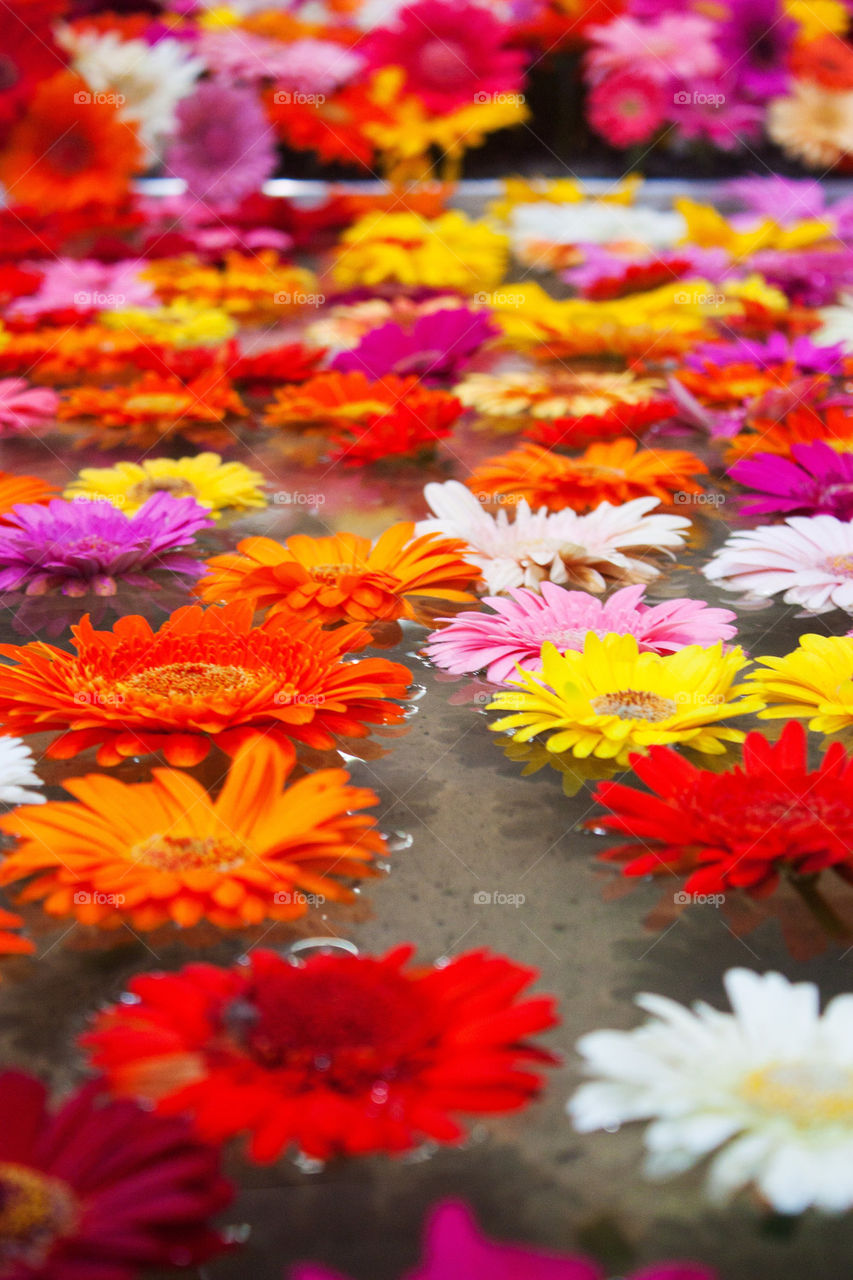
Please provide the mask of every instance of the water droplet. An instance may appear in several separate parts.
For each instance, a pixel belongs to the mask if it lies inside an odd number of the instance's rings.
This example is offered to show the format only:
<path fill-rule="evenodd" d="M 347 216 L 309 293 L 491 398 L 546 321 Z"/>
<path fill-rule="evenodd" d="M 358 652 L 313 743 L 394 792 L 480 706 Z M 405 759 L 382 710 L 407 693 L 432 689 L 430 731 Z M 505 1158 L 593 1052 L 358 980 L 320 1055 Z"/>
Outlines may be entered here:
<path fill-rule="evenodd" d="M 414 838 L 411 833 L 395 829 L 380 833 L 390 853 L 400 853 L 410 848 L 413 844 Z"/>
<path fill-rule="evenodd" d="M 310 1157 L 299 1151 L 293 1158 L 293 1162 L 298 1169 L 305 1174 L 314 1176 L 323 1172 L 326 1166 L 324 1161 Z"/>
<path fill-rule="evenodd" d="M 119 998 L 119 1003 L 126 1005 L 135 1005 L 141 1003 L 141 997 L 130 992 L 123 992 Z"/>
<path fill-rule="evenodd" d="M 622 1127 L 619 1123 L 615 1125 L 607 1125 L 603 1126 L 604 1131 L 610 1133 L 618 1133 Z"/>
<path fill-rule="evenodd" d="M 316 951 L 321 954 L 340 951 L 354 955 L 359 955 L 357 946 L 347 939 L 335 937 L 312 937 L 296 940 L 287 947 L 285 954 L 291 958 L 302 957 L 307 953 Z"/>

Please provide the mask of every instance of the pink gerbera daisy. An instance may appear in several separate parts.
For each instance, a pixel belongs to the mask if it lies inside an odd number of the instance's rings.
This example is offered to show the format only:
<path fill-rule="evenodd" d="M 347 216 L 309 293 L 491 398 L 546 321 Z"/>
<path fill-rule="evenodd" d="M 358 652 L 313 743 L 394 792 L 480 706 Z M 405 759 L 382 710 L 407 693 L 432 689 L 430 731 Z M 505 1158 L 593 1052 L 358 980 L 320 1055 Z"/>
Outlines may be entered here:
<path fill-rule="evenodd" d="M 0 431 L 20 431 L 39 426 L 54 416 L 60 399 L 54 391 L 44 388 L 29 387 L 26 381 L 21 378 L 0 379 Z"/>
<path fill-rule="evenodd" d="M 666 96 L 663 87 L 649 76 L 625 69 L 604 76 L 592 89 L 588 97 L 587 113 L 590 124 L 611 145 L 622 148 L 647 141 L 664 121 Z"/>
<path fill-rule="evenodd" d="M 420 0 L 398 12 L 395 25 L 374 31 L 360 47 L 374 67 L 401 66 L 405 73 L 407 90 L 421 98 L 429 110 L 438 113 L 448 112 L 462 106 L 490 100 L 493 94 L 519 91 L 525 57 L 522 51 L 505 48 L 510 30 L 489 10 L 477 3 L 444 3 L 440 0 Z"/>
<path fill-rule="evenodd" d="M 166 167 L 169 174 L 184 178 L 190 196 L 204 203 L 230 209 L 237 205 L 242 198 L 259 190 L 276 167 L 277 155 L 274 131 L 267 120 L 254 89 L 247 87 L 233 87 L 214 79 L 201 84 L 192 96 L 183 100 L 177 108 L 178 130 L 166 157 Z"/>
<path fill-rule="evenodd" d="M 735 628 L 729 625 L 736 615 L 729 610 L 708 607 L 704 602 L 682 598 L 651 606 L 642 603 L 644 585 L 629 586 L 615 592 L 605 603 L 584 591 L 569 591 L 550 582 L 542 582 L 539 592 L 524 588 L 512 589 L 508 598 L 492 597 L 484 598 L 494 613 L 468 611 L 458 614 L 448 627 L 430 634 L 426 652 L 436 665 L 454 674 L 472 673 L 484 669 L 489 680 L 500 684 L 513 674 L 517 664 L 529 670 L 539 669 L 542 644 L 549 641 L 562 651 L 583 649 L 585 637 L 591 630 L 600 636 L 613 633 L 635 635 L 640 649 L 666 654 L 692 644 L 707 646 L 734 636 Z"/>

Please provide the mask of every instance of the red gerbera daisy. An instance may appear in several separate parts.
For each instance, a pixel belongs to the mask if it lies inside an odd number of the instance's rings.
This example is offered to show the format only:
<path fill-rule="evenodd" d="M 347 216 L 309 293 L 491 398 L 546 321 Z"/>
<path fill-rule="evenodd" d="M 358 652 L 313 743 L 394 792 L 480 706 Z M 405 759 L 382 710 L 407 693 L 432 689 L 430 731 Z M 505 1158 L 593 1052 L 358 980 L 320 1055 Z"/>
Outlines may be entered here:
<path fill-rule="evenodd" d="M 666 396 L 637 403 L 621 403 L 601 414 L 557 418 L 552 420 L 534 419 L 524 435 L 547 447 L 575 448 L 580 444 L 633 434 L 639 436 L 654 424 L 673 416 L 676 411 L 675 402 Z"/>
<path fill-rule="evenodd" d="M 371 416 L 365 424 L 354 423 L 345 431 L 335 436 L 334 441 L 339 447 L 329 455 L 332 461 L 341 461 L 348 466 L 360 466 L 392 458 L 426 459 L 434 452 L 437 441 L 450 435 L 453 424 L 463 412 L 463 406 L 453 397 L 437 397 L 417 408 L 402 401 L 386 414 Z"/>
<path fill-rule="evenodd" d="M 612 813 L 589 821 L 590 825 L 631 836 L 645 850 L 637 857 L 638 844 L 617 845 L 602 856 L 606 860 L 625 861 L 624 874 L 636 877 L 662 871 L 691 872 L 684 889 L 704 895 L 741 887 L 754 896 L 764 896 L 775 889 L 781 873 L 809 877 L 830 866 L 847 873 L 853 865 L 853 762 L 839 742 L 832 743 L 817 771 L 807 772 L 807 736 L 800 722 L 790 720 L 776 745 L 757 732 L 749 733 L 744 744 L 743 764 L 720 774 L 695 767 L 670 747 L 652 747 L 646 756 L 630 755 L 631 766 L 652 794 L 617 782 L 600 783 L 594 797 Z"/>
<path fill-rule="evenodd" d="M 182 607 L 155 632 L 141 616 L 120 617 L 112 631 L 95 631 L 87 614 L 72 631 L 75 655 L 42 642 L 0 646 L 0 654 L 16 664 L 0 666 L 0 722 L 9 734 L 63 730 L 45 752 L 51 758 L 69 758 L 97 744 L 99 764 L 112 766 L 128 756 L 161 751 L 170 764 L 189 768 L 204 759 L 214 741 L 230 754 L 259 734 L 272 738 L 293 755 L 293 740 L 321 750 L 334 746 L 334 734 L 364 738 L 370 724 L 400 723 L 404 708 L 389 700 L 403 696 L 411 680 L 409 669 L 381 658 L 344 662 L 343 655 L 363 645 L 368 636 L 357 623 L 326 632 L 319 621 L 287 615 L 269 619 L 260 627 L 252 628 L 252 603 L 237 602 L 220 608 Z"/>
<path fill-rule="evenodd" d="M 66 60 L 53 42 L 49 16 L 46 21 L 35 6 L 17 6 L 5 5 L 3 39 L 0 49 L 0 127 L 13 122 L 41 82 L 64 69 Z"/>
<path fill-rule="evenodd" d="M 222 1237 L 207 1224 L 232 1198 L 231 1186 L 220 1176 L 218 1152 L 198 1141 L 186 1121 L 153 1115 L 129 1101 L 112 1101 L 96 1083 L 79 1090 L 53 1116 L 48 1109 L 45 1087 L 33 1077 L 14 1070 L 0 1074 L 0 1274 L 10 1280 L 127 1280 L 144 1268 L 198 1265 L 225 1247 Z"/>
<path fill-rule="evenodd" d="M 200 1133 L 217 1142 L 248 1132 L 250 1158 L 271 1163 L 291 1146 L 314 1158 L 405 1151 L 426 1140 L 454 1144 L 466 1135 L 453 1112 L 494 1113 L 519 1109 L 531 1100 L 541 1088 L 540 1066 L 556 1061 L 525 1038 L 556 1024 L 552 997 L 517 998 L 538 974 L 505 958 L 482 951 L 466 953 L 438 966 L 409 966 L 414 948 L 406 944 L 381 957 L 321 954 L 297 964 L 268 951 L 255 951 L 248 962 L 230 969 L 195 963 L 174 974 L 141 975 L 130 984 L 136 1002 L 119 1004 L 102 1013 L 82 1041 L 116 1093 L 154 1101 L 161 1112 L 191 1114 Z"/>
<path fill-rule="evenodd" d="M 260 395 L 268 393 L 272 386 L 284 383 L 300 383 L 308 380 L 318 373 L 318 367 L 326 354 L 326 348 L 317 348 L 298 342 L 281 345 L 254 355 L 242 355 L 229 368 L 230 378 L 249 394 Z"/>

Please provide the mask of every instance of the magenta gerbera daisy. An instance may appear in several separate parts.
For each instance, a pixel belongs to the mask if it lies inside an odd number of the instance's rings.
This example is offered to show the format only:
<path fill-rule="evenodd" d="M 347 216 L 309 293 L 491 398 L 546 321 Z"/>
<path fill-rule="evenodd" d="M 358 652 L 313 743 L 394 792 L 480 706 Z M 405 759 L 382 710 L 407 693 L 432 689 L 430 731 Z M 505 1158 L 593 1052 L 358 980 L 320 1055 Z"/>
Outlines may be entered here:
<path fill-rule="evenodd" d="M 438 113 L 450 112 L 456 108 L 490 100 L 494 94 L 519 91 L 525 57 L 522 51 L 506 47 L 510 30 L 492 13 L 479 3 L 445 3 L 440 0 L 420 0 L 398 12 L 394 25 L 376 30 L 359 47 L 374 67 L 399 66 L 405 71 L 405 89 L 421 98 L 428 110 Z"/>
<path fill-rule="evenodd" d="M 677 599 L 651 606 L 641 603 L 645 588 L 639 584 L 618 590 L 605 602 L 583 591 L 569 591 L 551 582 L 542 582 L 539 592 L 524 588 L 510 590 L 509 598 L 493 597 L 484 598 L 494 613 L 468 611 L 458 614 L 448 627 L 430 634 L 426 652 L 436 665 L 455 674 L 473 673 L 484 668 L 488 679 L 499 684 L 513 675 L 517 664 L 530 671 L 540 668 L 542 644 L 552 642 L 562 653 L 569 649 L 582 650 L 587 634 L 634 634 L 640 649 L 665 654 L 693 644 L 707 646 L 734 636 L 735 628 L 730 624 L 736 615 L 731 610 L 711 608 L 701 601 Z"/>
<path fill-rule="evenodd" d="M 124 1280 L 152 1267 L 196 1266 L 225 1247 L 222 1238 L 207 1222 L 231 1201 L 231 1186 L 221 1178 L 217 1152 L 197 1140 L 186 1121 L 153 1115 L 130 1101 L 110 1101 L 95 1083 L 80 1090 L 52 1115 L 42 1083 L 27 1074 L 9 1070 L 0 1075 L 0 1274 L 8 1280 Z"/>
<path fill-rule="evenodd" d="M 797 444 L 792 447 L 790 459 L 767 453 L 763 453 L 741 460 L 730 469 L 729 474 L 737 483 L 757 492 L 757 496 L 743 504 L 743 514 L 831 515 L 845 521 L 853 519 L 853 454 L 837 451 L 823 440 L 808 444 Z"/>
<path fill-rule="evenodd" d="M 429 313 L 418 318 L 411 330 L 395 323 L 384 324 L 366 333 L 355 348 L 340 352 L 330 367 L 341 372 L 361 371 L 371 378 L 379 379 L 391 374 L 402 376 L 413 374 L 423 377 L 456 376 L 483 344 L 499 332 L 495 324 L 484 313 L 463 307 Z"/>
<path fill-rule="evenodd" d="M 203 569 L 193 557 L 182 554 L 199 530 L 213 526 L 211 513 L 189 498 L 178 498 L 161 491 L 149 499 L 135 514 L 128 516 L 108 503 L 56 499 L 47 504 L 18 504 L 6 516 L 0 531 L 0 591 L 24 591 L 31 596 L 60 588 L 63 594 L 79 597 L 89 592 L 99 595 L 114 595 L 118 580 L 152 589 L 158 585 L 152 574 L 162 571 L 200 577 Z"/>

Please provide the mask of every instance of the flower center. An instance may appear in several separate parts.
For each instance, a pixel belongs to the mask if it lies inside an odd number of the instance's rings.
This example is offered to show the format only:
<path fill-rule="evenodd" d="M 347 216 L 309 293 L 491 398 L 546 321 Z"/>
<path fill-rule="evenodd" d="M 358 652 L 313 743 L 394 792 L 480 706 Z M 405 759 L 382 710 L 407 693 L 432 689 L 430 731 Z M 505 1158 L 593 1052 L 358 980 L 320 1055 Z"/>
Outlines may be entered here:
<path fill-rule="evenodd" d="M 12 1163 L 0 1163 L 0 1267 L 5 1275 L 6 1265 L 41 1268 L 56 1238 L 71 1233 L 78 1215 L 77 1202 L 69 1186 L 64 1182 L 29 1167 Z"/>
<path fill-rule="evenodd" d="M 231 870 L 245 861 L 245 851 L 237 841 L 219 837 L 178 837 L 158 832 L 130 849 L 129 859 L 164 871 L 175 872 L 208 868 L 224 872 Z"/>
<path fill-rule="evenodd" d="M 103 557 L 115 555 L 120 549 L 116 543 L 102 538 L 94 534 L 89 534 L 66 543 L 60 543 L 54 544 L 58 555 L 67 556 L 82 555 L 96 557 Z"/>
<path fill-rule="evenodd" d="M 452 88 L 469 82 L 472 78 L 467 51 L 460 43 L 439 39 L 430 39 L 422 46 L 418 60 L 420 70 L 424 79 L 435 85 Z"/>
<path fill-rule="evenodd" d="M 167 698 L 178 696 L 202 699 L 219 694 L 254 687 L 259 681 L 259 674 L 235 665 L 203 662 L 180 662 L 147 668 L 129 676 L 123 683 L 146 694 Z"/>
<path fill-rule="evenodd" d="M 614 716 L 623 720 L 644 720 L 654 722 L 666 720 L 677 712 L 677 703 L 673 700 L 648 691 L 626 689 L 603 694 L 591 699 L 591 705 L 595 713 L 602 716 Z"/>
<path fill-rule="evenodd" d="M 179 397 L 172 393 L 140 393 L 129 398 L 125 403 L 125 410 L 130 413 L 143 414 L 159 414 L 180 413 L 186 405 L 186 397 Z"/>
<path fill-rule="evenodd" d="M 830 557 L 827 561 L 827 568 L 840 577 L 849 578 L 853 577 L 853 554 L 842 554 Z"/>
<path fill-rule="evenodd" d="M 8 54 L 0 55 L 0 92 L 9 91 L 17 84 L 21 77 L 20 68 Z"/>
<path fill-rule="evenodd" d="M 197 492 L 194 486 L 184 478 L 164 476 L 160 478 L 147 477 L 133 485 L 128 491 L 127 496 L 133 503 L 143 503 L 148 499 L 160 492 L 167 492 L 176 497 L 190 496 L 195 497 Z"/>
<path fill-rule="evenodd" d="M 364 1091 L 400 1076 L 401 1061 L 424 1043 L 425 1012 L 407 980 L 392 974 L 378 974 L 373 966 L 335 965 L 315 970 L 292 967 L 265 974 L 245 1000 L 236 1001 L 226 1011 L 224 1023 L 243 1049 L 266 1068 L 286 1071 L 307 1087 L 322 1085 L 344 1091 Z"/>
<path fill-rule="evenodd" d="M 848 1125 L 853 1117 L 853 1071 L 847 1068 L 824 1062 L 793 1062 L 773 1064 L 748 1073 L 740 1088 L 741 1096 L 751 1104 L 767 1112 L 783 1115 L 794 1123 L 805 1126 L 820 1122 L 842 1122 Z"/>
<path fill-rule="evenodd" d="M 440 366 L 446 357 L 446 353 L 436 348 L 423 350 L 408 354 L 396 361 L 393 367 L 393 372 L 398 376 L 405 376 L 411 374 L 419 374 Z"/>
<path fill-rule="evenodd" d="M 74 126 L 71 131 L 59 139 L 50 147 L 47 158 L 51 166 L 65 175 L 72 176 L 86 169 L 92 161 L 92 147 L 89 137 Z"/>

